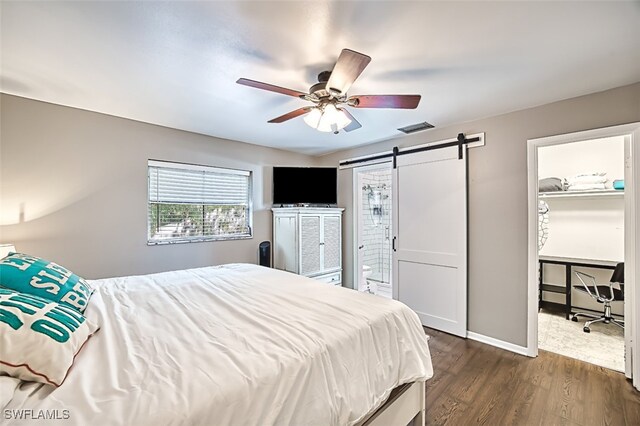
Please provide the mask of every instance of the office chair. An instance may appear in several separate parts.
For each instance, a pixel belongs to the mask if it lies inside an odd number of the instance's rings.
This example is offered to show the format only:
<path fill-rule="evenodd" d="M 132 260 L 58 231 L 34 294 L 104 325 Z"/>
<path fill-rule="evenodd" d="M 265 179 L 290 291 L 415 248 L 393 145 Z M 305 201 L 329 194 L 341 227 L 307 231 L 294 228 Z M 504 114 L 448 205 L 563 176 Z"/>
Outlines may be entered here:
<path fill-rule="evenodd" d="M 588 313 L 580 312 L 573 314 L 571 318 L 574 322 L 578 322 L 578 315 L 593 319 L 584 323 L 583 332 L 589 333 L 591 324 L 598 322 L 603 322 L 606 324 L 613 323 L 624 329 L 624 321 L 618 320 L 612 317 L 611 312 L 611 302 L 616 301 L 624 301 L 624 263 L 618 263 L 615 268 L 610 281 L 609 285 L 597 285 L 594 277 L 579 271 L 574 271 L 583 286 L 574 286 L 575 289 L 586 293 L 598 302 L 604 304 L 604 313 L 600 316 Z M 593 285 L 589 286 L 584 280 L 583 277 L 590 279 Z M 614 288 L 613 283 L 619 283 L 620 289 Z"/>

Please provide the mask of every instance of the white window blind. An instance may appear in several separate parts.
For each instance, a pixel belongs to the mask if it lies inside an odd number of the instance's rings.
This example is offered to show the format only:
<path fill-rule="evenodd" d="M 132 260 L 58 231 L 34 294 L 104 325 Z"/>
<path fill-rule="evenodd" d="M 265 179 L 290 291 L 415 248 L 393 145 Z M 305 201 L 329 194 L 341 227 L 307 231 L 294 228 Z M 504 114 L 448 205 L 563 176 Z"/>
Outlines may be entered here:
<path fill-rule="evenodd" d="M 250 238 L 252 234 L 251 225 L 251 171 L 246 171 L 148 160 L 148 200 L 149 204 L 148 223 L 148 242 L 151 244 L 226 239 Z"/>

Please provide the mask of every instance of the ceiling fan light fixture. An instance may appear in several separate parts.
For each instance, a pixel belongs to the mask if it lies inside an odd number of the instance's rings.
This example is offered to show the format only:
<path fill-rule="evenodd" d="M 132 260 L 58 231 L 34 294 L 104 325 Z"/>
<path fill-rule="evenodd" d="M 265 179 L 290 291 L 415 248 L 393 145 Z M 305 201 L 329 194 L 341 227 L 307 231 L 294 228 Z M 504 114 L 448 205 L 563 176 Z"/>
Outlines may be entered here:
<path fill-rule="evenodd" d="M 325 105 L 323 109 L 316 107 L 304 117 L 304 121 L 311 127 L 322 132 L 333 132 L 335 133 L 350 124 L 351 120 L 346 115 L 342 109 L 336 108 L 334 104 L 329 103 Z"/>
<path fill-rule="evenodd" d="M 318 126 L 318 130 L 325 132 L 333 132 L 338 131 L 342 129 L 348 125 L 351 121 L 344 113 L 341 109 L 336 108 L 334 104 L 330 103 L 325 106 L 322 117 Z"/>
<path fill-rule="evenodd" d="M 306 124 L 315 129 L 317 128 L 321 118 L 322 118 L 322 112 L 319 108 L 315 107 L 307 114 L 303 118 L 306 123 Z"/>
<path fill-rule="evenodd" d="M 336 108 L 337 113 L 336 117 L 336 124 L 339 130 L 343 129 L 344 128 L 349 125 L 352 121 L 345 113 L 341 108 Z"/>

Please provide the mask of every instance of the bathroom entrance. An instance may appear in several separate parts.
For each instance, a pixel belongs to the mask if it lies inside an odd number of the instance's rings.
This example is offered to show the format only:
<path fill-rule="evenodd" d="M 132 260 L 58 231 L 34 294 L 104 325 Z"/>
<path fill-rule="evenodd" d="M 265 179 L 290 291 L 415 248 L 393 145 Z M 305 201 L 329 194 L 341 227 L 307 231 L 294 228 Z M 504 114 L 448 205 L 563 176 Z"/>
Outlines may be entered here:
<path fill-rule="evenodd" d="M 390 298 L 392 297 L 391 269 L 392 257 L 391 246 L 392 220 L 391 211 L 392 199 L 391 195 L 392 181 L 391 163 L 371 165 L 354 168 L 354 203 L 356 236 L 355 247 L 355 263 L 354 280 L 359 291 L 367 292 Z"/>

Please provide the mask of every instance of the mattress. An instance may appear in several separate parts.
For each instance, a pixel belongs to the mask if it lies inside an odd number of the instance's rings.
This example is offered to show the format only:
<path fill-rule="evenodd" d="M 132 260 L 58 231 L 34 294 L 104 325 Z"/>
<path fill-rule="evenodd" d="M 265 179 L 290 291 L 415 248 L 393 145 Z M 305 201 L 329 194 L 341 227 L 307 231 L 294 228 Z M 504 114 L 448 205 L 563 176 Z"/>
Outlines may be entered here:
<path fill-rule="evenodd" d="M 433 373 L 427 340 L 417 315 L 400 302 L 329 285 L 286 272 L 245 264 L 233 264 L 221 266 L 91 281 L 96 290 L 84 315 L 100 324 L 101 328 L 77 357 L 65 383 L 58 388 L 1 377 L 3 424 L 22 424 L 26 422 L 6 418 L 9 409 L 13 415 L 65 417 L 64 425 L 198 425 L 348 425 L 360 421 L 384 403 L 392 389 L 402 384 L 430 378 Z"/>

